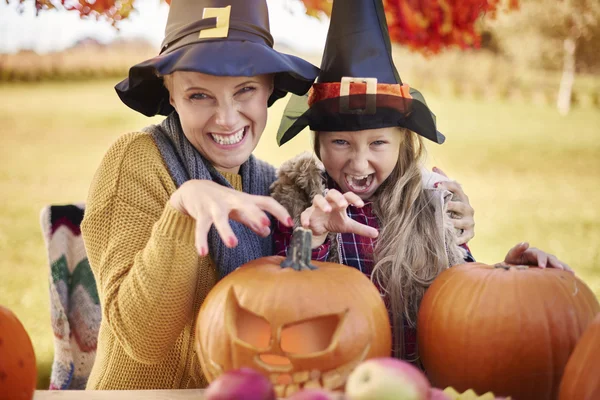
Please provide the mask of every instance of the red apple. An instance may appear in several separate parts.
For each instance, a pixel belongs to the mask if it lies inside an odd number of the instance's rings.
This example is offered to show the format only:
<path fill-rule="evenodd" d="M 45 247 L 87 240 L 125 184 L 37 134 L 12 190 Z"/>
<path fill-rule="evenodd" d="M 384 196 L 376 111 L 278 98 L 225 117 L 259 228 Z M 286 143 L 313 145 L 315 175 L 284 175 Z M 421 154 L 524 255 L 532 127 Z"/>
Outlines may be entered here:
<path fill-rule="evenodd" d="M 269 379 L 258 372 L 250 368 L 242 368 L 226 372 L 210 383 L 204 395 L 204 400 L 275 400 L 276 396 L 272 384 Z"/>
<path fill-rule="evenodd" d="M 333 392 L 323 389 L 305 389 L 299 391 L 295 393 L 291 396 L 286 399 L 289 400 L 344 400 L 345 398 L 344 394 L 340 392 Z"/>
<path fill-rule="evenodd" d="M 429 396 L 430 384 L 424 374 L 416 367 L 406 362 L 393 358 L 376 358 L 365 361 L 357 366 L 355 370 L 349 375 L 346 385 L 346 396 L 352 400 L 428 400 Z"/>

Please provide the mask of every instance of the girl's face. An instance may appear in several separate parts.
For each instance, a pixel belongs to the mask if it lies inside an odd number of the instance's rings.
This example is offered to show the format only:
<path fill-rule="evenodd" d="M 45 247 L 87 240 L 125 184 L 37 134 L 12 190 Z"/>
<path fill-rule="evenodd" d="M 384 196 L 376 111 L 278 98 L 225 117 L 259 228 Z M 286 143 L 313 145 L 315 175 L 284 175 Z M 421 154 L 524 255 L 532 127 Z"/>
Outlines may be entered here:
<path fill-rule="evenodd" d="M 369 200 L 382 183 L 386 180 L 393 170 L 398 160 L 400 147 L 403 136 L 400 130 L 395 127 L 368 130 L 341 132 L 317 132 L 317 138 L 319 145 L 320 157 L 327 172 L 344 192 L 351 191 L 355 193 L 363 200 Z"/>
<path fill-rule="evenodd" d="M 273 90 L 273 78 L 270 74 L 251 77 L 222 77 L 187 71 L 175 71 L 167 81 L 170 94 L 170 103 L 178 113 L 185 136 L 196 149 L 220 171 L 238 173 L 240 167 L 249 157 L 257 145 L 266 125 L 267 117 L 267 101 Z"/>

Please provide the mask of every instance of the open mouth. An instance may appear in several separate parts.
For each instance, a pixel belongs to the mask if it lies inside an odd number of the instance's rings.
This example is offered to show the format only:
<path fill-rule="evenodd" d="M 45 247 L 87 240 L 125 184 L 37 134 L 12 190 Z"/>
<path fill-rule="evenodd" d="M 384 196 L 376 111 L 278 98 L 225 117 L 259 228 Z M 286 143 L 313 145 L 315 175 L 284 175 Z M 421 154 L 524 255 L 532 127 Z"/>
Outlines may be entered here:
<path fill-rule="evenodd" d="M 356 358 L 345 364 L 329 371 L 322 372 L 318 370 L 296 372 L 291 374 L 281 373 L 275 373 L 271 374 L 271 380 L 274 385 L 275 391 L 278 397 L 286 397 L 302 389 L 316 388 L 320 389 L 322 388 L 330 390 L 338 389 L 344 385 L 349 375 L 366 357 L 371 345 L 367 345 L 362 352 Z"/>
<path fill-rule="evenodd" d="M 366 175 L 360 176 L 351 175 L 347 174 L 344 175 L 345 181 L 347 185 L 350 190 L 356 193 L 364 193 L 368 191 L 371 187 L 372 183 L 373 183 L 374 173 Z"/>
<path fill-rule="evenodd" d="M 225 134 L 219 133 L 220 134 L 214 133 L 210 133 L 210 137 L 212 138 L 214 142 L 221 146 L 233 146 L 238 144 L 242 142 L 246 135 L 248 131 L 249 127 L 245 125 L 245 127 L 237 131 L 230 133 Z"/>

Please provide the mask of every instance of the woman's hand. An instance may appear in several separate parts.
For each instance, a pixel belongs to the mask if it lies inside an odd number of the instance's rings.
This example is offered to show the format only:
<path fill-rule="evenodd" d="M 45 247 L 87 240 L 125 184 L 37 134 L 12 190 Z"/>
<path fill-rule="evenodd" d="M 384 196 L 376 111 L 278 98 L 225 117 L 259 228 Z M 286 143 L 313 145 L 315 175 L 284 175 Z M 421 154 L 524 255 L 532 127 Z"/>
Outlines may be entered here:
<path fill-rule="evenodd" d="M 208 254 L 208 245 L 207 238 L 210 227 L 214 225 L 226 246 L 232 248 L 238 245 L 238 240 L 229 223 L 229 218 L 247 226 L 260 236 L 267 237 L 270 233 L 270 220 L 266 212 L 271 214 L 287 227 L 293 226 L 293 221 L 285 208 L 270 196 L 264 196 L 252 195 L 229 188 L 208 180 L 190 180 L 181 185 L 172 195 L 169 201 L 171 206 L 177 210 L 194 218 L 196 222 L 195 239 L 195 244 L 200 255 L 204 256 Z"/>
<path fill-rule="evenodd" d="M 378 237 L 378 230 L 372 227 L 360 223 L 351 219 L 346 211 L 350 203 L 361 209 L 364 205 L 363 200 L 353 192 L 349 192 L 342 194 L 334 189 L 330 189 L 325 196 L 318 195 L 313 198 L 312 206 L 306 209 L 301 215 L 301 225 L 305 228 L 311 229 L 313 236 L 313 248 L 323 243 L 326 239 L 327 233 L 331 232 L 344 233 L 352 233 L 372 238 Z"/>
<path fill-rule="evenodd" d="M 504 263 L 512 265 L 530 265 L 542 268 L 555 268 L 573 272 L 573 271 L 566 263 L 562 262 L 555 256 L 533 247 L 529 247 L 528 242 L 523 242 L 518 244 L 509 250 L 505 258 Z"/>
<path fill-rule="evenodd" d="M 475 224 L 474 219 L 474 210 L 470 205 L 468 196 L 464 192 L 460 184 L 454 181 L 444 181 L 436 183 L 436 188 L 439 188 L 447 190 L 453 193 L 453 198 L 448 204 L 447 209 L 450 213 L 454 227 L 460 231 L 457 244 L 461 245 L 466 243 L 474 237 L 474 228 Z M 436 167 L 434 167 L 432 171 L 447 177 L 447 176 L 443 171 Z"/>

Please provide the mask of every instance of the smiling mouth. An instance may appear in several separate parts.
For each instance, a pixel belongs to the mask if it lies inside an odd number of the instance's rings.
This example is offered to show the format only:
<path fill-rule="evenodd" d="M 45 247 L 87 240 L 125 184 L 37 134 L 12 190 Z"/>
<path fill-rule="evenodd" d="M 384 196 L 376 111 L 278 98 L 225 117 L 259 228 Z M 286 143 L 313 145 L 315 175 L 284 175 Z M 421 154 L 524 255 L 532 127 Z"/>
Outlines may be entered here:
<path fill-rule="evenodd" d="M 359 176 L 344 174 L 344 178 L 347 185 L 350 190 L 356 193 L 363 193 L 368 191 L 373 183 L 374 173 L 366 175 Z"/>
<path fill-rule="evenodd" d="M 223 146 L 227 146 L 234 145 L 240 143 L 248 132 L 248 126 L 247 126 L 235 132 L 231 133 L 224 134 L 210 133 L 211 138 L 218 144 Z"/>

